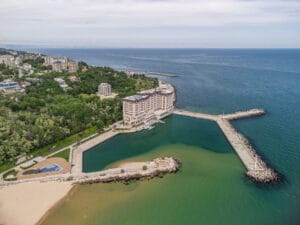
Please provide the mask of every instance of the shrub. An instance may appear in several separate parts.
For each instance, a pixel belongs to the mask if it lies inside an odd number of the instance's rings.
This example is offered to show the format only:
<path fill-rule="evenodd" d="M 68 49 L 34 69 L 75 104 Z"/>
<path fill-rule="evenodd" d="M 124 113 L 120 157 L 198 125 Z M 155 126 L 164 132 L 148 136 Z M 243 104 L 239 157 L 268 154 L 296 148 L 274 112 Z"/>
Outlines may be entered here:
<path fill-rule="evenodd" d="M 145 164 L 142 168 L 144 171 L 147 170 L 147 166 Z"/>
<path fill-rule="evenodd" d="M 3 174 L 3 179 L 6 181 L 13 181 L 18 179 L 16 177 L 14 178 L 6 178 L 10 175 L 14 175 L 15 177 L 17 175 L 17 171 L 13 169 L 14 170 L 7 171 L 7 172 Z"/>

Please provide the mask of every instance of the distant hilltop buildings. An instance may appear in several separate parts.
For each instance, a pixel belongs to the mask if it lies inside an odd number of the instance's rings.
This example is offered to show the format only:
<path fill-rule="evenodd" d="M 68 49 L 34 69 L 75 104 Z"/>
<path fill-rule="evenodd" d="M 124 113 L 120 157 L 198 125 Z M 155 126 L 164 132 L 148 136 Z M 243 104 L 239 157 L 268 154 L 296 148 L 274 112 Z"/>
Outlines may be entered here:
<path fill-rule="evenodd" d="M 169 115 L 173 112 L 174 108 L 174 103 L 176 99 L 174 87 L 169 84 L 164 84 L 160 83 L 160 86 L 157 88 L 143 91 L 139 92 L 135 95 L 126 97 L 123 100 L 123 119 L 124 125 L 131 126 L 136 126 L 150 123 L 153 121 L 159 120 Z"/>
<path fill-rule="evenodd" d="M 78 65 L 76 61 L 68 58 L 66 57 L 59 57 L 45 56 L 46 57 L 43 57 L 45 66 L 52 66 L 52 70 L 58 72 L 66 71 L 71 72 L 77 72 L 78 68 Z"/>
<path fill-rule="evenodd" d="M 18 72 L 21 76 L 21 78 L 24 74 L 23 71 L 26 71 L 30 73 L 28 74 L 32 74 L 36 68 L 32 68 L 34 67 L 32 66 L 36 64 L 29 63 L 28 65 L 28 61 L 32 60 L 44 60 L 41 62 L 39 61 L 39 63 L 43 63 L 44 67 L 51 66 L 52 67 L 52 71 L 59 72 L 64 72 L 62 71 L 71 72 L 77 72 L 78 68 L 78 65 L 76 61 L 71 59 L 67 57 L 60 57 L 44 56 L 39 53 L 35 53 L 21 52 L 10 50 L 6 50 L 0 49 L 0 64 L 4 64 L 8 66 L 9 68 L 14 69 L 12 68 L 17 68 L 22 71 Z M 49 72 L 50 69 L 45 69 L 46 72 Z M 40 70 L 40 75 L 43 74 Z"/>

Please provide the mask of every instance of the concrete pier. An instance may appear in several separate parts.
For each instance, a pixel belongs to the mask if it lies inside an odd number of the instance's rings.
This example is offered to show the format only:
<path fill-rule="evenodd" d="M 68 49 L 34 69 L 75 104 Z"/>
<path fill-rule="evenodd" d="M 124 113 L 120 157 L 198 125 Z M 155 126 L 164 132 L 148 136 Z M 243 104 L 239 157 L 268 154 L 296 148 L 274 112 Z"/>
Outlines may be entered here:
<path fill-rule="evenodd" d="M 242 119 L 256 116 L 260 116 L 266 114 L 266 112 L 262 109 L 251 109 L 253 110 L 243 111 L 242 111 L 230 114 L 222 115 L 222 118 L 227 120 L 231 120 Z"/>
<path fill-rule="evenodd" d="M 218 119 L 218 115 L 214 115 L 202 113 L 188 111 L 179 109 L 175 109 L 173 112 L 173 114 L 186 116 L 202 119 L 216 121 Z"/>
<path fill-rule="evenodd" d="M 278 180 L 278 176 L 276 172 L 271 168 L 270 169 L 257 153 L 246 138 L 235 129 L 230 122 L 230 120 L 234 120 L 256 116 L 260 116 L 265 114 L 265 111 L 261 109 L 253 109 L 248 111 L 238 112 L 232 114 L 220 115 L 213 115 L 194 112 L 187 111 L 183 110 L 175 109 L 174 114 L 215 121 L 218 125 L 233 148 L 246 168 L 247 170 L 247 176 L 257 182 L 262 183 L 267 183 L 274 182 Z"/>
<path fill-rule="evenodd" d="M 145 75 L 155 75 L 153 76 L 157 75 L 160 76 L 173 77 L 177 77 L 177 75 L 173 74 L 164 73 L 158 72 L 145 72 Z"/>

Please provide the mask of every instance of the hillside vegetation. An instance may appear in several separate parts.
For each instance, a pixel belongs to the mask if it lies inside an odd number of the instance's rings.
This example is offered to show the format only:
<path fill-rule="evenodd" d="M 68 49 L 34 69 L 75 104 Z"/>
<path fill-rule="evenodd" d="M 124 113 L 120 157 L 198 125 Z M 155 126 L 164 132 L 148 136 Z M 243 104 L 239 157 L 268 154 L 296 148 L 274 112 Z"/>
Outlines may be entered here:
<path fill-rule="evenodd" d="M 158 85 L 157 79 L 146 77 L 142 75 L 136 75 L 132 77 L 127 77 L 125 73 L 116 71 L 110 68 L 102 67 L 89 67 L 85 66 L 84 72 L 79 72 L 75 74 L 65 73 L 51 73 L 40 76 L 31 76 L 39 79 L 31 82 L 32 86 L 26 87 L 25 92 L 21 93 L 8 94 L 0 93 L 0 165 L 15 161 L 16 157 L 22 153 L 30 154 L 45 146 L 49 146 L 49 152 L 53 143 L 61 140 L 90 128 L 95 127 L 99 130 L 117 121 L 122 119 L 122 97 L 134 94 L 138 91 L 155 87 Z M 115 99 L 100 100 L 96 94 L 98 86 L 100 82 L 106 82 L 111 84 L 114 92 L 119 93 Z M 64 79 L 70 88 L 63 90 L 53 78 L 60 77 Z M 67 77 L 71 75 L 77 75 L 79 82 L 71 82 Z"/>

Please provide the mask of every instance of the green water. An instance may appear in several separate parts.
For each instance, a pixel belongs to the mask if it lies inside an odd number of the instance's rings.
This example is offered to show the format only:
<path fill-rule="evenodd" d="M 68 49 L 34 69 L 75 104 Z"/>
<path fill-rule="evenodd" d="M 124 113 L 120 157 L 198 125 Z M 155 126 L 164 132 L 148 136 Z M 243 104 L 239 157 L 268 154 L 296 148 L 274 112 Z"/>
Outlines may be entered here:
<path fill-rule="evenodd" d="M 148 160 L 160 156 L 172 156 L 180 160 L 183 166 L 179 173 L 167 175 L 163 178 L 135 182 L 127 186 L 121 183 L 85 185 L 79 186 L 57 206 L 53 208 L 42 224 L 47 225 L 59 224 L 69 225 L 156 225 L 211 224 L 261 225 L 270 224 L 297 224 L 294 218 L 289 217 L 293 209 L 284 199 L 284 187 L 280 186 L 265 188 L 257 187 L 244 176 L 245 170 L 241 163 L 228 144 L 217 126 L 212 122 L 176 116 L 166 118 L 166 124 L 158 125 L 155 129 L 134 134 L 120 135 L 85 153 L 84 158 L 84 171 L 93 171 L 107 167 L 111 167 L 123 160 Z"/>

